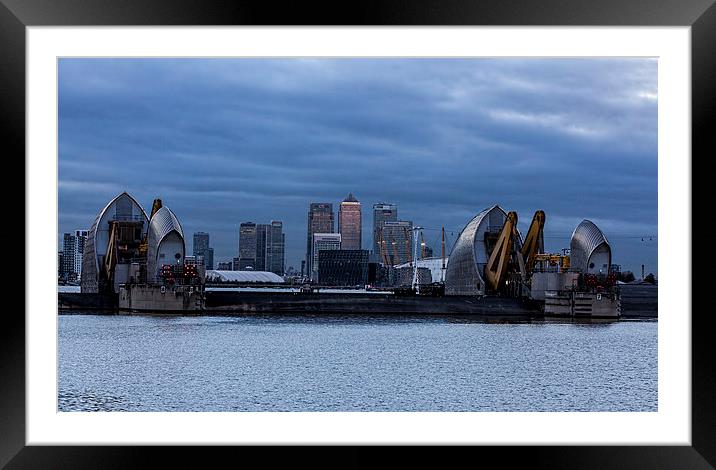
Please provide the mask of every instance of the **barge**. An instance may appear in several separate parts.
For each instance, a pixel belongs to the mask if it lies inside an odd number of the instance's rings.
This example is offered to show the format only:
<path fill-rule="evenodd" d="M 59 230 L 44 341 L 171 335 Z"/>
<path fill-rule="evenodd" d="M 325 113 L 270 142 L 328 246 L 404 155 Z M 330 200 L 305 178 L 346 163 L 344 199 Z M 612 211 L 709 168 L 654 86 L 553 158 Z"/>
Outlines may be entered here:
<path fill-rule="evenodd" d="M 402 295 L 391 293 L 347 292 L 334 293 L 329 290 L 307 292 L 279 290 L 235 289 L 219 289 L 207 290 L 194 286 L 173 286 L 126 285 L 120 287 L 120 293 L 114 296 L 98 294 L 60 293 L 58 300 L 59 312 L 78 310 L 94 312 L 98 311 L 133 314 L 158 313 L 194 315 L 296 314 L 319 315 L 337 314 L 394 315 L 447 315 L 522 319 L 550 317 L 630 318 L 631 307 L 623 309 L 618 296 L 575 292 L 571 294 L 552 295 L 547 292 L 545 302 L 504 296 L 442 296 Z M 656 310 L 649 313 L 640 308 L 637 317 L 656 317 Z"/>

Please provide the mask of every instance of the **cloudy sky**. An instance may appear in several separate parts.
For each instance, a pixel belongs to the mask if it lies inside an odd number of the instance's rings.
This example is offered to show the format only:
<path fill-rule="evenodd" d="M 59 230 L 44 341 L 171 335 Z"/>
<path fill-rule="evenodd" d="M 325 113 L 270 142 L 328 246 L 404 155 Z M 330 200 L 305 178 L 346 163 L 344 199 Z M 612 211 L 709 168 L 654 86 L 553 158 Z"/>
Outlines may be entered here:
<path fill-rule="evenodd" d="M 546 211 L 546 248 L 552 252 L 568 246 L 572 230 L 584 217 L 596 222 L 613 244 L 613 260 L 627 270 L 657 272 L 657 60 L 643 59 L 61 59 L 59 63 L 59 241 L 62 233 L 89 227 L 98 211 L 116 194 L 128 190 L 148 211 L 157 196 L 179 216 L 191 251 L 191 233 L 209 231 L 216 263 L 237 256 L 239 222 L 267 223 L 273 219 L 285 222 L 287 266 L 299 268 L 306 247 L 306 219 L 309 202 L 333 202 L 335 207 L 351 191 L 363 204 L 363 246 L 370 249 L 372 241 L 372 203 L 391 202 L 398 205 L 399 217 L 425 227 L 425 239 L 440 253 L 439 227 L 446 226 L 449 246 L 470 217 L 493 203 L 518 212 L 521 230 L 525 230 L 537 208 Z"/>

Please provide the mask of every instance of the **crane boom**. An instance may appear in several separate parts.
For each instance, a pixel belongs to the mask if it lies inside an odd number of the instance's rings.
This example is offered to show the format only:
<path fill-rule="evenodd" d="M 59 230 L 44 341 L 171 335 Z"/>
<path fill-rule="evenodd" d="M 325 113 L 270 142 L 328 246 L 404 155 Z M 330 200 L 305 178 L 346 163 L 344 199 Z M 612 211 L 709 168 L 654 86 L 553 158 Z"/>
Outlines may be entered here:
<path fill-rule="evenodd" d="M 151 219 L 154 215 L 162 206 L 162 200 L 158 198 L 155 198 L 153 202 L 150 218 L 151 221 Z"/>
<path fill-rule="evenodd" d="M 105 276 L 109 284 L 112 284 L 114 276 L 114 270 L 116 266 L 118 254 L 117 252 L 118 222 L 116 221 L 112 221 L 110 227 L 110 231 L 104 263 Z"/>
<path fill-rule="evenodd" d="M 139 251 L 142 256 L 146 256 L 148 248 L 148 239 L 147 241 L 148 234 L 148 230 L 144 234 L 142 241 L 139 247 Z M 149 217 L 150 221 L 155 214 L 162 206 L 162 199 L 157 198 L 153 201 L 151 213 Z"/>
<path fill-rule="evenodd" d="M 485 267 L 485 277 L 489 286 L 493 290 L 498 290 L 503 284 L 509 261 L 512 254 L 514 241 L 517 237 L 516 227 L 518 218 L 516 212 L 510 211 L 507 215 L 499 236 L 494 248 Z"/>
<path fill-rule="evenodd" d="M 537 254 L 544 251 L 543 233 L 543 229 L 546 217 L 544 211 L 538 209 L 535 213 L 521 249 L 521 255 L 524 262 L 524 275 L 528 275 L 533 271 L 537 257 Z"/>

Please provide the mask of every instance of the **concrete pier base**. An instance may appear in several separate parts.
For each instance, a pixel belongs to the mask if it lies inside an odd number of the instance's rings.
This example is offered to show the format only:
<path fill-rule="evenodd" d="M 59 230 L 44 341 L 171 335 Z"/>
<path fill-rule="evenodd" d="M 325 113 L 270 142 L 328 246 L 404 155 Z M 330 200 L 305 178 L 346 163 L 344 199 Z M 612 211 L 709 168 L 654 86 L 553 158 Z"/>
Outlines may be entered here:
<path fill-rule="evenodd" d="M 203 298 L 200 290 L 196 290 L 190 286 L 178 286 L 174 287 L 145 285 L 120 286 L 118 307 L 120 311 L 137 312 L 201 312 L 203 308 Z"/>

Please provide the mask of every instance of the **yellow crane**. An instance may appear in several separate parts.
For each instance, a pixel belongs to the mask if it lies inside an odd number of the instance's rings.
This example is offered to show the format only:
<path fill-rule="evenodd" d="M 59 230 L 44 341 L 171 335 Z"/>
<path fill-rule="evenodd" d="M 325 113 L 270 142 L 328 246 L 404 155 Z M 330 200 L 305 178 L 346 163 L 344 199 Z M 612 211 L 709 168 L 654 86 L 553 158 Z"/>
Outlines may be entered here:
<path fill-rule="evenodd" d="M 520 250 L 520 255 L 522 258 L 524 265 L 524 274 L 528 276 L 533 271 L 537 254 L 544 249 L 543 246 L 543 230 L 546 217 L 544 211 L 538 209 L 534 215 L 526 236 Z"/>
<path fill-rule="evenodd" d="M 512 254 L 514 241 L 517 236 L 516 226 L 518 219 L 516 212 L 510 211 L 507 215 L 496 243 L 485 267 L 485 277 L 489 287 L 493 290 L 498 290 L 504 283 L 506 273 L 509 261 Z"/>
<path fill-rule="evenodd" d="M 110 286 L 113 282 L 114 272 L 117 262 L 118 255 L 117 246 L 117 241 L 119 229 L 119 223 L 113 220 L 110 224 L 110 233 L 103 265 L 105 272 L 105 276 Z"/>
<path fill-rule="evenodd" d="M 505 281 L 509 263 L 514 254 L 523 280 L 527 281 L 543 248 L 543 230 L 546 218 L 544 211 L 536 210 L 526 236 L 521 244 L 517 231 L 517 213 L 512 211 L 508 213 L 497 241 L 485 268 L 485 277 L 489 287 L 493 290 L 499 290 L 503 285 Z"/>

